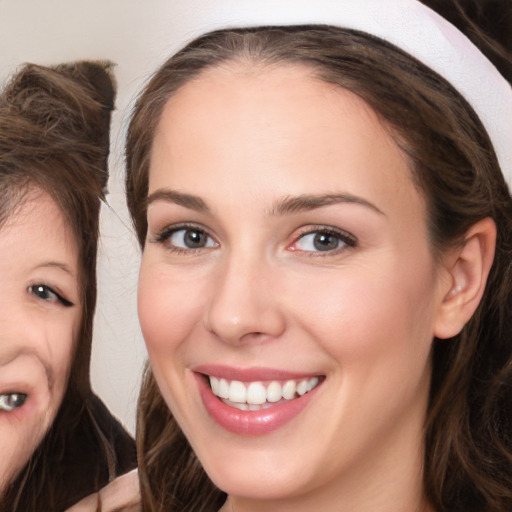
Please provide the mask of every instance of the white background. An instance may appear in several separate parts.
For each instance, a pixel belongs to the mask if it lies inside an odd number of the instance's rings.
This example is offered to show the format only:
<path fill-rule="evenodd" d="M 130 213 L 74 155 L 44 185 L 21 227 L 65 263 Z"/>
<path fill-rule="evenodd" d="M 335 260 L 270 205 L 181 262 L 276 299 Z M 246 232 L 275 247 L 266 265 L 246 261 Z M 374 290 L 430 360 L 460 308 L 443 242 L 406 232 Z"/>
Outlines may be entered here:
<path fill-rule="evenodd" d="M 99 292 L 95 326 L 91 375 L 94 389 L 102 398 L 110 409 L 133 434 L 136 402 L 142 367 L 146 356 L 136 317 L 136 285 L 138 269 L 139 251 L 126 210 L 123 187 L 124 172 L 122 151 L 125 128 L 129 109 L 137 92 L 153 70 L 189 38 L 185 32 L 187 23 L 177 22 L 176 10 L 183 9 L 183 2 L 187 2 L 186 11 L 192 6 L 187 0 L 0 0 L 0 84 L 4 84 L 7 78 L 21 63 L 28 62 L 49 65 L 80 59 L 110 60 L 116 63 L 115 74 L 119 86 L 112 126 L 108 207 L 102 206 L 98 280 Z"/>

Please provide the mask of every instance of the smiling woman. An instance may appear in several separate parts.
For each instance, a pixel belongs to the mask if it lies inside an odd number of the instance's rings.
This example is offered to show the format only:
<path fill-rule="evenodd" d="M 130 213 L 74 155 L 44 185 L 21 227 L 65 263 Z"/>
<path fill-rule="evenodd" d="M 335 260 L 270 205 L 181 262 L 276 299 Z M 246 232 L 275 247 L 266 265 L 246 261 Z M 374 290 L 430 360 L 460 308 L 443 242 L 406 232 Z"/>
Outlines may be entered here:
<path fill-rule="evenodd" d="M 448 75 L 466 50 L 480 65 L 464 70 L 469 78 L 489 64 L 481 53 L 447 22 L 414 0 L 313 2 L 281 1 L 268 3 L 218 1 L 211 15 L 217 30 L 196 39 L 170 59 L 153 76 L 135 106 L 126 142 L 128 202 L 143 251 L 138 292 L 140 322 L 151 364 L 141 392 L 137 432 L 144 511 L 314 512 L 508 511 L 512 508 L 511 379 L 511 198 L 504 178 L 512 165 L 509 140 L 501 140 L 502 131 L 511 134 L 510 117 L 504 117 L 503 131 L 492 125 L 502 108 L 512 113 L 512 91 L 494 69 L 492 84 L 501 95 L 496 106 L 470 95 L 494 137 L 492 143 L 478 115 L 452 84 L 421 62 L 439 63 L 423 50 L 435 48 L 440 34 L 450 34 L 437 57 L 440 61 L 454 50 L 454 60 L 444 67 Z M 431 32 L 422 39 L 415 28 L 427 24 Z M 411 44 L 395 47 L 409 33 Z M 471 93 L 464 80 L 449 77 Z"/>
<path fill-rule="evenodd" d="M 133 441 L 92 392 L 89 381 L 89 363 L 96 292 L 95 271 L 100 199 L 107 179 L 108 133 L 114 93 L 108 64 L 82 62 L 53 68 L 26 65 L 12 80 L 0 98 L 0 280 L 2 287 L 0 300 L 0 510 L 12 512 L 61 511 L 85 496 L 97 491 L 114 477 L 136 466 Z"/>

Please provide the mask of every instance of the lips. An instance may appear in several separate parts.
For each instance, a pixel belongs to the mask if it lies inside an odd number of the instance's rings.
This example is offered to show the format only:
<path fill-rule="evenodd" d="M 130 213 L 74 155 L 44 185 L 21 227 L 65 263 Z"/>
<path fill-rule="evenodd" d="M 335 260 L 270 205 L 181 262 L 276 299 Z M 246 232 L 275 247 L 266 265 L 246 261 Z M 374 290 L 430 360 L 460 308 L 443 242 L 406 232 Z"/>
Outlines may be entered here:
<path fill-rule="evenodd" d="M 209 416 L 226 430 L 241 435 L 264 435 L 279 429 L 292 420 L 304 410 L 316 394 L 325 379 L 323 375 L 295 375 L 284 372 L 265 370 L 238 371 L 233 369 L 203 368 L 194 370 L 203 403 Z"/>

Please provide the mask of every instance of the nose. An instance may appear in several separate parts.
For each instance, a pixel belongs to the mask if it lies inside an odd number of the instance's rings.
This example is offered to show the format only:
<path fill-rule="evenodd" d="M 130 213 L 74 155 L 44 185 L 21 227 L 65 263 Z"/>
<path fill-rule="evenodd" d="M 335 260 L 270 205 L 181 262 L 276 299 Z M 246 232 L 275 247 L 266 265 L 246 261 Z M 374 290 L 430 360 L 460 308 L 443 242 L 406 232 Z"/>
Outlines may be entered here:
<path fill-rule="evenodd" d="M 212 290 L 212 296 L 205 311 L 204 323 L 206 328 L 225 343 L 236 344 L 251 342 L 263 342 L 279 337 L 286 328 L 286 320 L 278 291 L 279 281 L 277 269 L 272 269 L 270 264 L 256 257 L 242 258 L 231 257 L 218 270 Z"/>

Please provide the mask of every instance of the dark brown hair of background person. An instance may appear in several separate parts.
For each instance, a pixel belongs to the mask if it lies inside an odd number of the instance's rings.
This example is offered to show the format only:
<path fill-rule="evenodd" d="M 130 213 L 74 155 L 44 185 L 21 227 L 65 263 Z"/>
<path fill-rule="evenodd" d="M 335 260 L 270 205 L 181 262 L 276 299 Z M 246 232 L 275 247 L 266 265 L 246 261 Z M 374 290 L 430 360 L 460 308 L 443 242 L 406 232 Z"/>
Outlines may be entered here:
<path fill-rule="evenodd" d="M 435 256 L 457 244 L 471 225 L 486 217 L 494 218 L 498 231 L 496 255 L 484 296 L 475 315 L 455 339 L 434 342 L 432 386 L 426 429 L 424 481 L 428 499 L 438 512 L 510 512 L 512 507 L 512 314 L 512 200 L 487 134 L 473 110 L 446 81 L 400 50 L 385 42 L 355 31 L 324 27 L 292 27 L 220 31 L 198 39 L 167 61 L 146 86 L 134 109 L 126 143 L 127 187 L 128 203 L 140 244 L 144 246 L 147 231 L 146 204 L 151 147 L 162 110 L 168 99 L 182 86 L 208 68 L 236 59 L 263 64 L 294 63 L 311 67 L 320 79 L 347 89 L 362 97 L 381 117 L 391 129 L 396 141 L 408 156 L 413 177 L 427 200 L 432 251 Z M 227 497 L 209 481 L 162 397 L 149 367 L 145 375 L 139 402 L 137 432 L 143 511 L 216 512 Z"/>
<path fill-rule="evenodd" d="M 507 0 L 426 0 L 422 2 L 429 6 L 454 25 L 471 39 L 475 45 L 479 46 L 500 71 L 503 76 L 512 83 L 512 2 Z"/>
<path fill-rule="evenodd" d="M 77 242 L 80 258 L 80 288 L 84 307 L 81 327 L 75 344 L 68 385 L 62 404 L 51 428 L 27 464 L 9 485 L 0 500 L 0 510 L 12 512 L 61 511 L 85 496 L 98 490 L 116 476 L 136 467 L 134 441 L 91 390 L 89 376 L 93 318 L 96 300 L 96 257 L 98 238 L 99 211 L 108 176 L 107 168 L 110 120 L 115 94 L 110 63 L 80 62 L 51 68 L 27 64 L 12 79 L 0 97 L 0 225 L 6 220 L 30 189 L 36 187 L 49 194 L 62 211 Z"/>

